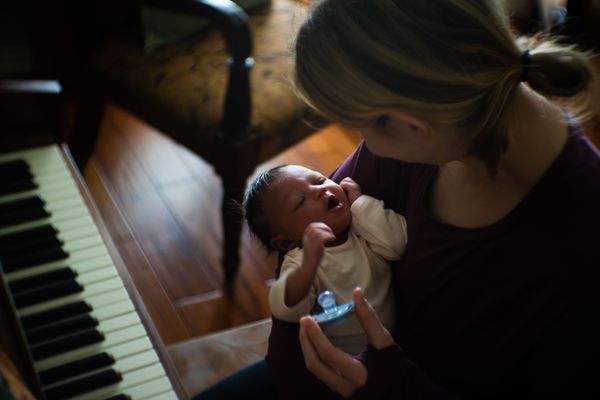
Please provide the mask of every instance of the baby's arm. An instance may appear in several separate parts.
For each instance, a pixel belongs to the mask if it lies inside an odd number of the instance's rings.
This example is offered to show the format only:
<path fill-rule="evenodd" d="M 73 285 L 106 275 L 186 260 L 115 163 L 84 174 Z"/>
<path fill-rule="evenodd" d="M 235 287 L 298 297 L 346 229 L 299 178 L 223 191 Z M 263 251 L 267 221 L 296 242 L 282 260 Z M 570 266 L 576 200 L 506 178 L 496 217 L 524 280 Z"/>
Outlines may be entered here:
<path fill-rule="evenodd" d="M 387 260 L 396 260 L 400 258 L 404 252 L 407 241 L 406 219 L 402 216 L 389 209 L 384 209 L 384 205 L 383 201 L 362 194 L 360 186 L 350 178 L 344 178 L 340 184 L 345 191 L 351 204 L 352 216 L 352 227 L 353 231 L 367 241 L 372 250 Z"/>
<path fill-rule="evenodd" d="M 407 242 L 407 234 L 406 221 L 404 217 L 389 209 L 384 209 L 384 205 L 383 201 L 364 195 L 354 203 L 352 210 L 352 215 L 353 219 L 352 228 L 357 234 L 367 241 L 371 249 L 376 253 L 388 260 L 397 260 L 401 258 L 405 250 Z"/>
<path fill-rule="evenodd" d="M 284 299 L 286 307 L 293 307 L 305 298 L 313 282 L 324 252 L 325 243 L 335 240 L 335 236 L 330 227 L 323 223 L 319 222 L 315 222 L 308 225 L 303 235 L 303 258 L 301 266 L 293 271 L 287 276 Z"/>

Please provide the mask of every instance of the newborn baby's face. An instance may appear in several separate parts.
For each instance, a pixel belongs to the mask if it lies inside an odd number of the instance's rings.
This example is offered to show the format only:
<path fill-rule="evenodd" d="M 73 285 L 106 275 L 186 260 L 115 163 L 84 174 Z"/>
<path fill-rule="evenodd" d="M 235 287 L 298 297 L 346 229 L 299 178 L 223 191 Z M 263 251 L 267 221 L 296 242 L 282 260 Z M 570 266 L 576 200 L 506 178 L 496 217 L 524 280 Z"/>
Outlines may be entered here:
<path fill-rule="evenodd" d="M 328 225 L 337 237 L 345 233 L 351 222 L 350 204 L 344 191 L 339 185 L 317 172 L 300 166 L 292 165 L 283 168 L 279 177 L 274 181 L 264 202 L 265 210 L 273 227 L 293 241 L 301 241 L 305 229 L 311 222 L 322 222 Z"/>

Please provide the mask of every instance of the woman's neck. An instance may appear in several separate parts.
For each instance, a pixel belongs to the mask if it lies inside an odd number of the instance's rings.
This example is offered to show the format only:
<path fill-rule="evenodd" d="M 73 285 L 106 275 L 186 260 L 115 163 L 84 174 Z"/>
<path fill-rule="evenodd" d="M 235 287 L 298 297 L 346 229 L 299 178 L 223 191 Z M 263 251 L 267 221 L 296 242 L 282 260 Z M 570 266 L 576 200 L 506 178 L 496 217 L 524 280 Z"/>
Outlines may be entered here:
<path fill-rule="evenodd" d="M 499 220 L 515 208 L 560 154 L 567 137 L 567 122 L 561 109 L 524 87 L 519 87 L 516 96 L 516 110 L 515 123 L 508 135 L 508 150 L 501 156 L 496 175 L 490 175 L 486 166 L 482 161 L 470 156 L 448 162 L 442 165 L 431 192 L 430 208 L 435 217 L 444 222 L 461 227 L 472 228 L 486 226 Z"/>

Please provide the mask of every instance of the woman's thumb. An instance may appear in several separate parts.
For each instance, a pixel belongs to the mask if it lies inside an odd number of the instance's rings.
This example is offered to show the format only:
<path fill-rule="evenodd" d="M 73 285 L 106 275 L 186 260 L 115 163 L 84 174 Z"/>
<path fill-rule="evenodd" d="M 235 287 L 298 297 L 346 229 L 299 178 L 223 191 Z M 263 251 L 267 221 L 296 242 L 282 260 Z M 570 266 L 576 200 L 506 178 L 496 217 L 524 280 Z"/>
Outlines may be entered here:
<path fill-rule="evenodd" d="M 353 298 L 355 305 L 355 312 L 366 334 L 368 342 L 370 345 L 377 349 L 382 349 L 394 344 L 394 340 L 388 330 L 384 327 L 375 311 L 364 296 L 362 288 L 358 287 L 353 290 Z"/>

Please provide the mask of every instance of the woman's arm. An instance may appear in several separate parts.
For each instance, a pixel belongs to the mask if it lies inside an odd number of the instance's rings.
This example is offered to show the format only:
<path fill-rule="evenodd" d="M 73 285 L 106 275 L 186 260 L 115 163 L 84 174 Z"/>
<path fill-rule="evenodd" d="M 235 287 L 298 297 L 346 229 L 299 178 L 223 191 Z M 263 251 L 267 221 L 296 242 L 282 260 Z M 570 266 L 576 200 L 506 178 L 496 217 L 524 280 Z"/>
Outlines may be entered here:
<path fill-rule="evenodd" d="M 409 360 L 380 321 L 375 311 L 366 300 L 361 289 L 357 287 L 353 293 L 356 314 L 368 338 L 368 348 L 357 357 L 353 357 L 334 347 L 321 330 L 318 324 L 310 317 L 304 317 L 301 321 L 299 337 L 307 368 L 332 390 L 345 398 L 364 399 L 450 399 L 445 390 L 435 385 L 424 372 Z"/>
<path fill-rule="evenodd" d="M 436 385 L 415 365 L 406 356 L 380 322 L 373 309 L 363 297 L 362 290 L 358 289 L 353 294 L 358 317 L 366 332 L 370 343 L 366 350 L 358 356 L 353 357 L 333 346 L 322 332 L 318 324 L 311 317 L 303 317 L 299 330 L 297 325 L 274 320 L 273 330 L 278 330 L 279 337 L 275 338 L 271 334 L 268 359 L 277 391 L 282 399 L 339 399 L 338 392 L 344 397 L 350 397 L 354 399 L 446 399 L 450 398 L 444 390 Z M 286 364 L 285 369 L 274 366 Z M 280 341 L 284 335 L 289 341 Z"/>
<path fill-rule="evenodd" d="M 399 260 L 402 256 L 405 250 L 407 242 L 407 230 L 405 218 L 400 214 L 389 209 L 385 209 L 383 201 L 379 200 L 367 195 L 362 195 L 352 206 L 352 228 L 354 232 L 364 239 L 373 251 L 385 259 L 390 261 Z"/>

